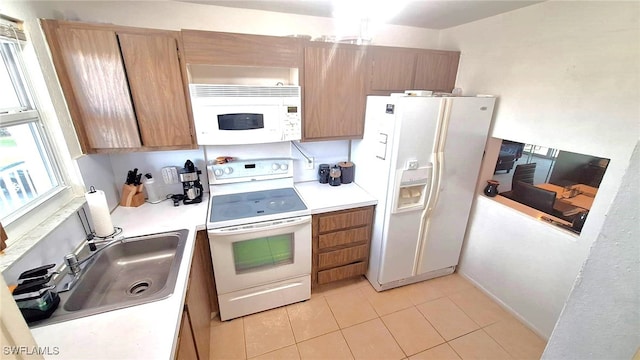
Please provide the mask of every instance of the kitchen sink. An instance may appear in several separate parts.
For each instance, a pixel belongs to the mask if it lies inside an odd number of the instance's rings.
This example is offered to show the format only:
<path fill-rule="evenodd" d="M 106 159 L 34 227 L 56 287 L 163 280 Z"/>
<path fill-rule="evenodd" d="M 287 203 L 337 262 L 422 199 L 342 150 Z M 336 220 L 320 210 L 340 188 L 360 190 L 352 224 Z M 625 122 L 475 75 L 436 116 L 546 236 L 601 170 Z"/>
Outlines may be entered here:
<path fill-rule="evenodd" d="M 50 318 L 31 324 L 31 326 L 40 326 L 87 316 L 164 299 L 171 295 L 175 288 L 179 267 L 183 256 L 188 230 L 179 230 L 170 232 L 127 238 L 109 245 L 84 265 L 79 279 L 70 291 L 59 294 L 61 303 Z"/>

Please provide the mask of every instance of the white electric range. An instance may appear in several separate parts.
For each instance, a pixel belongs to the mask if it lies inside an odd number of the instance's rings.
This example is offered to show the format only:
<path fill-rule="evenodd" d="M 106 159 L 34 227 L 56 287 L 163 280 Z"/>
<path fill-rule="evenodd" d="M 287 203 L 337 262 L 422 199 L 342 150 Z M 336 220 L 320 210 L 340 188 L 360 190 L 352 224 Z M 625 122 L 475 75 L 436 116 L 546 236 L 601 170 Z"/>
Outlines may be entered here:
<path fill-rule="evenodd" d="M 308 299 L 311 291 L 310 279 L 311 267 L 311 218 L 310 211 L 293 186 L 293 168 L 291 159 L 281 158 L 242 160 L 207 166 L 210 189 L 209 211 L 207 226 L 220 309 L 221 320 L 226 320 Z"/>

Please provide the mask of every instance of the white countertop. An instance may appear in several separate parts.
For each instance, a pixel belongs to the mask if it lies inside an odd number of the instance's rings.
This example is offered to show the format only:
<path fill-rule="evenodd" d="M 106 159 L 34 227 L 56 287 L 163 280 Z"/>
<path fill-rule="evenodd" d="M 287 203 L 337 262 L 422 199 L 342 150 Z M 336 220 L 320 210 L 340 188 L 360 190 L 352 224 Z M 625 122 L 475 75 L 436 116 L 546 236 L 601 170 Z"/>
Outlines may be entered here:
<path fill-rule="evenodd" d="M 377 204 L 377 199 L 371 195 L 354 183 L 346 184 L 342 184 L 339 186 L 331 186 L 328 184 L 321 184 L 316 181 L 295 183 L 295 188 L 302 197 L 307 206 L 311 209 L 312 214 L 341 210 Z"/>
<path fill-rule="evenodd" d="M 31 329 L 38 346 L 50 349 L 51 355 L 44 358 L 58 359 L 173 359 L 181 317 L 197 230 L 206 230 L 208 200 L 199 204 L 174 206 L 171 201 L 165 201 L 159 204 L 145 204 L 136 208 L 118 207 L 112 214 L 113 225 L 123 228 L 123 236 L 128 237 L 184 229 L 189 229 L 188 239 L 179 272 L 174 293 L 168 298 L 150 303 Z M 378 204 L 377 200 L 354 183 L 334 187 L 327 184 L 320 184 L 316 181 L 295 183 L 295 187 L 313 214 Z M 59 349 L 56 356 L 52 349 Z"/>
<path fill-rule="evenodd" d="M 44 358 L 62 359 L 172 359 L 176 348 L 177 333 L 179 329 L 190 266 L 194 248 L 196 231 L 205 229 L 208 201 L 199 204 L 174 206 L 170 200 L 157 204 L 145 204 L 136 208 L 118 207 L 112 214 L 113 225 L 123 228 L 123 235 L 127 237 L 183 229 L 189 229 L 188 239 L 180 266 L 175 289 L 172 295 L 165 299 L 145 304 L 31 329 L 33 335 L 39 347 L 49 347 L 51 355 Z M 55 355 L 52 349 L 58 349 L 59 354 Z"/>

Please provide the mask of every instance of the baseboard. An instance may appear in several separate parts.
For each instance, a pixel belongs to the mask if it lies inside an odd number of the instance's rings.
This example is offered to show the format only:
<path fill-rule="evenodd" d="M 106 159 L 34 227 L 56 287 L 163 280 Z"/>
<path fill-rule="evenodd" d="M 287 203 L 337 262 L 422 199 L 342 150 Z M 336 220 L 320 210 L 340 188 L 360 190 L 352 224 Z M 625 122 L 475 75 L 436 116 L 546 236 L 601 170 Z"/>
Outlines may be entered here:
<path fill-rule="evenodd" d="M 528 327 L 531 330 L 543 339 L 547 341 L 549 340 L 549 337 L 542 332 L 538 328 L 523 317 L 516 311 L 505 303 L 500 299 L 481 285 L 481 284 L 467 274 L 466 274 L 458 268 L 457 273 L 464 278 L 473 284 L 477 288 L 494 301 L 506 311 Z"/>

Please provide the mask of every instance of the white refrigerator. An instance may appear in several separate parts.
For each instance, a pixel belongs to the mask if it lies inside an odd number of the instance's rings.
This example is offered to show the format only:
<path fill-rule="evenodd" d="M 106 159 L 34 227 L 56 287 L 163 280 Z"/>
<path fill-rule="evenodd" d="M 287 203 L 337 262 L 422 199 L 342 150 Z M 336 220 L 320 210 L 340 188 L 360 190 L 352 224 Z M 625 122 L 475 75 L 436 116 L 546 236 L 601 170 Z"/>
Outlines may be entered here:
<path fill-rule="evenodd" d="M 426 97 L 392 96 L 367 96 L 364 136 L 362 140 L 351 141 L 351 159 L 356 165 L 355 182 L 378 199 L 373 227 L 369 267 L 366 276 L 376 290 L 380 291 L 428 279 L 453 273 L 458 262 L 476 186 L 495 101 L 494 97 Z"/>

